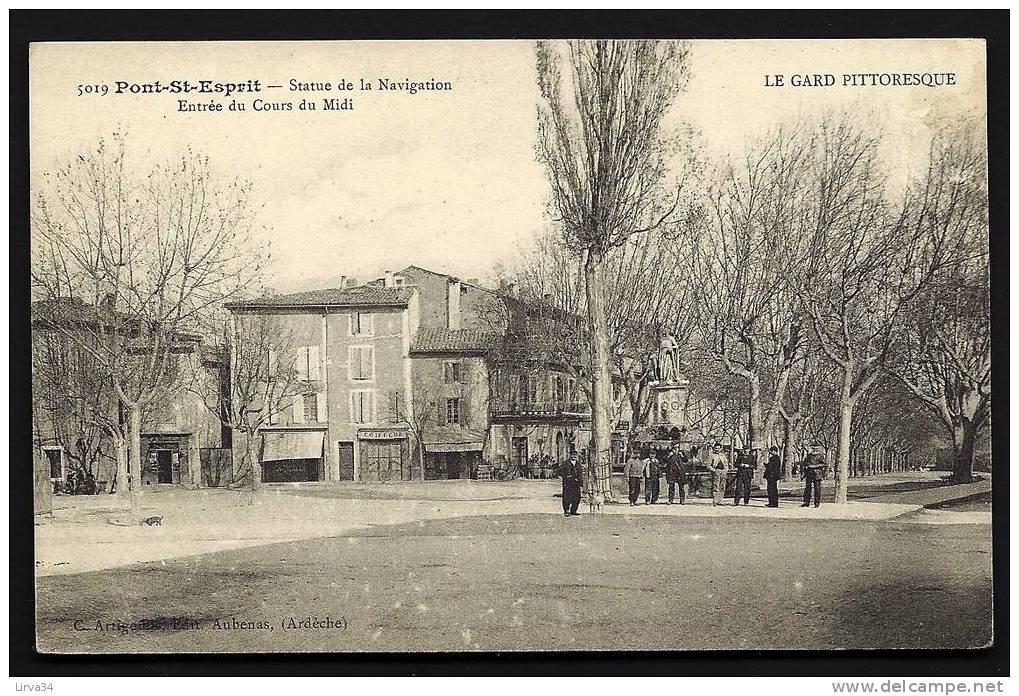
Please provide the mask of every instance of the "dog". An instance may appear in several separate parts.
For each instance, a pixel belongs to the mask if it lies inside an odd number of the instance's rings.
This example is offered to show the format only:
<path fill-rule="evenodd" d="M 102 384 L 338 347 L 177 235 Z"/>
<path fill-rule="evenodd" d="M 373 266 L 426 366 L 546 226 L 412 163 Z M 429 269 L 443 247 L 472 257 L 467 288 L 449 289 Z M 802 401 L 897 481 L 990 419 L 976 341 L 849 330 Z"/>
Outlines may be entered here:
<path fill-rule="evenodd" d="M 604 497 L 601 493 L 593 492 L 588 494 L 589 507 L 590 513 L 594 514 L 596 513 L 600 514 L 603 513 Z"/>
<path fill-rule="evenodd" d="M 139 525 L 157 526 L 161 526 L 163 518 L 163 516 L 151 516 L 140 522 L 139 521 Z"/>

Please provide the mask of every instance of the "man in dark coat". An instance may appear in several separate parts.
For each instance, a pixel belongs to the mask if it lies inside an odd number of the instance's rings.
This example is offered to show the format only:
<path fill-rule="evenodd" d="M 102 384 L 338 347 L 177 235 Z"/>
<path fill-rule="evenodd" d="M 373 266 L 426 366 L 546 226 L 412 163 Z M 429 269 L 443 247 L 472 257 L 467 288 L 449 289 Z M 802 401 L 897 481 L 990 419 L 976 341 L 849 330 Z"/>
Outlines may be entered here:
<path fill-rule="evenodd" d="M 779 498 L 777 482 L 782 478 L 782 461 L 779 455 L 777 446 L 770 447 L 770 454 L 765 468 L 764 477 L 767 483 L 768 507 L 779 508 Z"/>
<path fill-rule="evenodd" d="M 583 479 L 583 472 L 576 453 L 572 453 L 560 469 L 560 474 L 562 481 L 562 503 L 564 516 L 579 515 L 578 509 L 580 504 Z"/>
<path fill-rule="evenodd" d="M 668 456 L 666 462 L 665 474 L 668 485 L 668 504 L 673 504 L 677 485 L 679 490 L 679 504 L 685 504 L 686 490 L 686 476 L 688 464 L 687 456 L 677 444 L 672 450 Z"/>
<path fill-rule="evenodd" d="M 827 469 L 827 464 L 820 452 L 816 451 L 809 452 L 802 468 L 802 473 L 805 483 L 802 507 L 808 507 L 811 502 L 811 494 L 813 494 L 813 499 L 814 507 L 819 507 L 820 503 L 821 489 L 821 481 L 824 477 Z"/>
<path fill-rule="evenodd" d="M 661 465 L 654 450 L 651 450 L 646 461 L 645 486 L 645 504 L 657 504 L 660 494 Z"/>
<path fill-rule="evenodd" d="M 738 505 L 741 497 L 745 506 L 749 503 L 751 489 L 754 471 L 756 467 L 756 457 L 754 451 L 749 449 L 743 449 L 737 457 L 736 470 L 736 474 L 734 486 L 735 491 L 734 498 L 734 505 Z"/>

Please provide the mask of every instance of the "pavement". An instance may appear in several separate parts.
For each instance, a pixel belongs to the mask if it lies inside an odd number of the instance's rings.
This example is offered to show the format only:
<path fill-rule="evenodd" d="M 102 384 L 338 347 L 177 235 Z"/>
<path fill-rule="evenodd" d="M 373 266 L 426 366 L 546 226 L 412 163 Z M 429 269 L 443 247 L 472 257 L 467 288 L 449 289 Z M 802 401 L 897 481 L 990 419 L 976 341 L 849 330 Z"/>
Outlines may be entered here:
<path fill-rule="evenodd" d="M 36 518 L 36 576 L 73 574 L 209 553 L 318 538 L 337 537 L 376 527 L 473 516 L 493 517 L 526 514 L 562 515 L 558 480 L 528 480 L 485 482 L 463 480 L 385 484 L 324 484 L 267 486 L 257 494 L 220 489 L 143 491 L 139 495 L 139 517 L 163 516 L 161 526 L 123 525 L 128 513 L 127 502 L 108 496 L 55 496 L 53 514 Z M 630 507 L 626 502 L 604 505 L 604 514 L 630 517 L 665 516 L 676 518 L 726 517 L 807 520 L 897 521 L 936 524 L 989 524 L 990 513 L 924 509 L 924 505 L 977 495 L 990 488 L 990 482 L 935 488 L 939 480 L 930 472 L 907 472 L 850 480 L 851 494 L 861 497 L 844 505 L 826 503 L 817 508 L 801 508 L 796 497 L 801 485 L 794 482 L 781 485 L 784 498 L 779 509 L 766 508 L 763 499 L 754 497 L 749 506 L 713 506 L 708 499 L 689 498 L 686 505 L 659 504 Z M 901 488 L 913 485 L 913 499 Z"/>

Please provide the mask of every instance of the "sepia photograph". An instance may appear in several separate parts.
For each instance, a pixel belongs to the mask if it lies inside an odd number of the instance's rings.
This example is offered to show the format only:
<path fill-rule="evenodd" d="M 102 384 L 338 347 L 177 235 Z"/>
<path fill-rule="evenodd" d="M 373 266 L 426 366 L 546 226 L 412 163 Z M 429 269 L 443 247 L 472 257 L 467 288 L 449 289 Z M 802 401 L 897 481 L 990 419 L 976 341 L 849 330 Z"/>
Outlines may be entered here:
<path fill-rule="evenodd" d="M 31 426 L 36 650 L 43 655 L 649 651 L 985 650 L 996 642 L 992 569 L 991 334 L 987 53 L 982 38 L 894 39 L 606 39 L 43 42 L 31 43 L 28 62 Z"/>

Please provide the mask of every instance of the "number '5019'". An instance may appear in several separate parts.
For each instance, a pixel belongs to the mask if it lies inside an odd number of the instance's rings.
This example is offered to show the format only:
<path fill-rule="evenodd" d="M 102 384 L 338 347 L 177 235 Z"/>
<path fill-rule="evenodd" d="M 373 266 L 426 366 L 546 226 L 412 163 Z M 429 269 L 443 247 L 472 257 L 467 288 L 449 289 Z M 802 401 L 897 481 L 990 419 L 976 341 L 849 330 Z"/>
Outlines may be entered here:
<path fill-rule="evenodd" d="M 109 89 L 109 85 L 103 84 L 78 84 L 78 96 L 82 96 L 88 94 L 93 94 L 102 96 L 108 94 Z"/>

